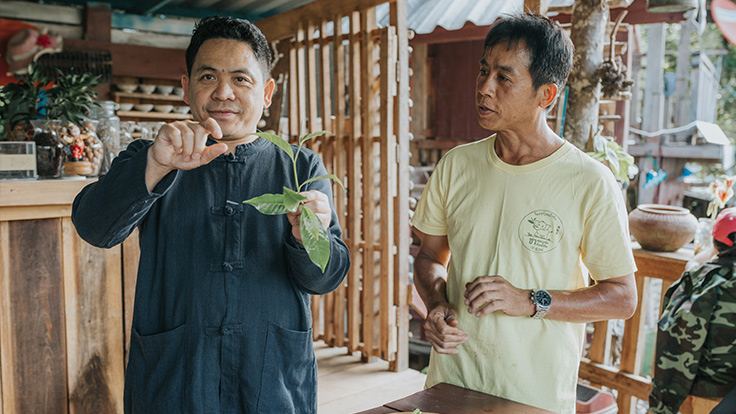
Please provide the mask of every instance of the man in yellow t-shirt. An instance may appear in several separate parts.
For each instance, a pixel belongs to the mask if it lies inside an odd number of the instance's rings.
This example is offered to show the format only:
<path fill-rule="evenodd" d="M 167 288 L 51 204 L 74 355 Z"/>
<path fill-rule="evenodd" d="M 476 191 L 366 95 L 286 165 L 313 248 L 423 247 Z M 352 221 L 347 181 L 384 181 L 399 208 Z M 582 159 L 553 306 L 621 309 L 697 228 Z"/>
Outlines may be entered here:
<path fill-rule="evenodd" d="M 573 47 L 567 35 L 554 23 L 543 17 L 527 14 L 503 19 L 488 32 L 477 81 L 476 105 L 481 126 L 497 133 L 486 139 L 453 149 L 440 161 L 421 198 L 411 224 L 422 234 L 422 244 L 415 263 L 415 284 L 429 311 L 425 325 L 426 336 L 433 346 L 426 386 L 446 382 L 561 413 L 574 413 L 578 366 L 583 344 L 584 322 L 630 317 L 636 309 L 635 264 L 629 244 L 627 217 L 622 195 L 610 170 L 556 135 L 546 124 L 545 113 L 566 81 L 572 64 Z M 588 271 L 596 283 L 587 287 Z"/>

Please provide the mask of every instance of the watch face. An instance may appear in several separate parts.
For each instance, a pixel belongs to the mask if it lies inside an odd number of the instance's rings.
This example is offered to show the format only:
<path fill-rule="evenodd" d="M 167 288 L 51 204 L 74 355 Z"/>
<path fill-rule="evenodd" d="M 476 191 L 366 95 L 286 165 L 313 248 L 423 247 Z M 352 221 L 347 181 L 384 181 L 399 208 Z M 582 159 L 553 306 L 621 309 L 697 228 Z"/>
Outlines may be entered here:
<path fill-rule="evenodd" d="M 541 290 L 534 292 L 536 302 L 541 306 L 544 307 L 549 307 L 551 304 L 551 297 L 550 295 L 547 291 Z"/>

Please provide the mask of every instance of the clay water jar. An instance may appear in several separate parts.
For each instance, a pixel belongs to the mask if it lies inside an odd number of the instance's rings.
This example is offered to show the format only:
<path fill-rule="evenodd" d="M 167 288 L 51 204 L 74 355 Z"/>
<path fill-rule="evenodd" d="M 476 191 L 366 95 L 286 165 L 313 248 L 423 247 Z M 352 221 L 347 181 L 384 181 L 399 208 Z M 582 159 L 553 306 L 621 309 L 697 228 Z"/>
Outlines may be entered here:
<path fill-rule="evenodd" d="M 649 250 L 661 252 L 672 252 L 676 251 L 692 241 L 697 227 L 697 219 L 685 208 L 673 206 L 656 204 L 641 204 L 628 215 L 630 231 L 642 248 Z"/>

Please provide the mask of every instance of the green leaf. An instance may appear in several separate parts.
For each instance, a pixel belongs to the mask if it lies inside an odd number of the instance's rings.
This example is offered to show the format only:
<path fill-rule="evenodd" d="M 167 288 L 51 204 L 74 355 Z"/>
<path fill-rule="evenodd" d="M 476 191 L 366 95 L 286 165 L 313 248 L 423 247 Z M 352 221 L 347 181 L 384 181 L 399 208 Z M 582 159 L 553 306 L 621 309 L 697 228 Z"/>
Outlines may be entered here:
<path fill-rule="evenodd" d="M 296 192 L 284 186 L 283 203 L 284 207 L 290 212 L 296 212 L 299 206 L 300 202 L 307 199 L 307 198 Z"/>
<path fill-rule="evenodd" d="M 327 134 L 330 132 L 328 131 L 317 131 L 319 132 L 314 132 L 306 135 L 299 140 L 299 145 L 301 145 L 305 142 L 311 139 L 321 135 Z"/>
<path fill-rule="evenodd" d="M 257 132 L 253 134 L 267 140 L 275 144 L 289 155 L 290 159 L 294 160 L 294 155 L 293 150 L 290 144 L 282 138 L 280 136 L 268 133 L 261 132 Z"/>
<path fill-rule="evenodd" d="M 243 201 L 243 203 L 254 206 L 259 212 L 269 215 L 285 214 L 288 210 L 285 205 L 283 194 L 265 194 L 260 196 Z"/>
<path fill-rule="evenodd" d="M 345 188 L 343 184 L 339 178 L 336 175 L 332 174 L 325 174 L 327 175 L 323 175 L 316 177 L 311 178 L 301 184 L 302 187 L 311 182 L 327 178 L 327 179 L 331 179 L 337 182 L 343 189 L 344 190 Z"/>
<path fill-rule="evenodd" d="M 314 212 L 304 205 L 300 219 L 300 232 L 302 243 L 306 250 L 311 261 L 320 268 L 323 273 L 329 260 L 330 252 L 330 245 L 326 230 Z"/>
<path fill-rule="evenodd" d="M 605 151 L 606 155 L 606 159 L 608 162 L 611 169 L 616 176 L 619 170 L 619 159 L 616 151 L 608 146 L 606 146 Z"/>

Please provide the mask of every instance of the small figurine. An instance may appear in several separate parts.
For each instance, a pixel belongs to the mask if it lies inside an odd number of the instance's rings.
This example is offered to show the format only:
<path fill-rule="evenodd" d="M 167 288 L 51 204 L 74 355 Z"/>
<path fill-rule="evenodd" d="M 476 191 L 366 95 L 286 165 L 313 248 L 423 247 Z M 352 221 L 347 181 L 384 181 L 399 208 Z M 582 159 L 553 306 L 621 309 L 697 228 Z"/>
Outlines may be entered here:
<path fill-rule="evenodd" d="M 69 123 L 66 127 L 67 134 L 65 138 L 65 141 L 71 144 L 69 148 L 70 152 L 70 161 L 82 161 L 84 158 L 84 153 L 85 145 L 84 140 L 79 127 L 75 124 Z"/>
<path fill-rule="evenodd" d="M 82 161 L 84 157 L 84 150 L 85 146 L 84 141 L 81 136 L 74 137 L 74 141 L 70 148 L 71 154 L 71 161 Z"/>

